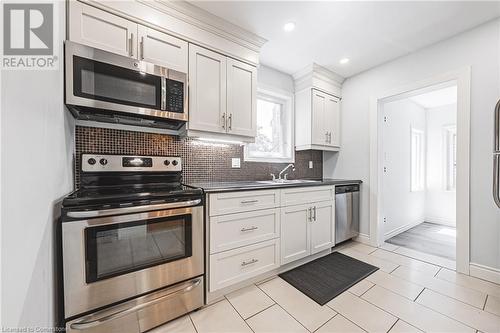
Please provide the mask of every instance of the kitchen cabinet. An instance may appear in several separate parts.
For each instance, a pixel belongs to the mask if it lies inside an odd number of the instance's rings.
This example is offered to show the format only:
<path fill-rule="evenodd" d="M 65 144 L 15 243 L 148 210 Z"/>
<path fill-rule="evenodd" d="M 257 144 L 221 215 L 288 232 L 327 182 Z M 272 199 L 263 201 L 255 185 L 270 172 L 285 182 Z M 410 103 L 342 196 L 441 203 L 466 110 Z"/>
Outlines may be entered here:
<path fill-rule="evenodd" d="M 188 69 L 188 44 L 187 42 L 142 25 L 138 25 L 138 55 L 139 59 L 151 63 L 181 72 L 187 73 Z"/>
<path fill-rule="evenodd" d="M 211 193 L 207 196 L 207 255 L 210 279 L 209 284 L 208 299 L 217 298 L 221 290 L 238 283 L 274 270 L 278 272 L 284 265 L 301 260 L 305 262 L 309 256 L 321 253 L 327 253 L 335 244 L 335 218 L 334 213 L 335 201 L 335 186 L 326 186 L 299 187 Z"/>
<path fill-rule="evenodd" d="M 217 133 L 226 133 L 226 74 L 226 57 L 222 55 L 194 45 L 189 45 L 189 81 L 190 85 L 189 100 L 189 129 Z"/>
<path fill-rule="evenodd" d="M 309 220 L 311 205 L 297 205 L 283 208 L 281 214 L 281 219 L 284 223 L 281 229 L 281 265 L 286 264 L 303 258 L 309 255 L 310 243 L 310 235 Z"/>
<path fill-rule="evenodd" d="M 206 134 L 218 134 L 220 139 L 230 139 L 231 136 L 242 141 L 253 141 L 256 134 L 256 89 L 257 71 L 255 67 L 198 46 L 190 44 L 189 51 L 190 111 L 188 129 L 188 136 L 206 136 Z"/>
<path fill-rule="evenodd" d="M 306 89 L 296 94 L 296 150 L 306 150 L 311 149 L 337 151 L 340 149 L 340 99 L 337 97 L 316 89 Z"/>
<path fill-rule="evenodd" d="M 228 120 L 227 132 L 231 134 L 244 136 L 255 137 L 256 133 L 256 68 L 252 66 L 233 59 L 227 58 L 227 122 Z"/>
<path fill-rule="evenodd" d="M 137 24 L 128 20 L 122 18 L 85 4 L 76 1 L 69 6 L 70 11 L 69 20 L 69 39 L 74 42 L 82 44 L 128 57 L 137 57 Z"/>
<path fill-rule="evenodd" d="M 69 39 L 75 42 L 117 54 L 148 62 L 186 73 L 188 69 L 188 43 L 180 39 L 104 11 L 74 0 L 69 7 L 70 12 L 69 21 Z"/>
<path fill-rule="evenodd" d="M 281 227 L 281 265 L 286 264 L 320 252 L 328 249 L 334 246 L 334 201 L 326 201 L 309 204 L 292 206 L 282 208 L 281 220 L 283 221 Z"/>

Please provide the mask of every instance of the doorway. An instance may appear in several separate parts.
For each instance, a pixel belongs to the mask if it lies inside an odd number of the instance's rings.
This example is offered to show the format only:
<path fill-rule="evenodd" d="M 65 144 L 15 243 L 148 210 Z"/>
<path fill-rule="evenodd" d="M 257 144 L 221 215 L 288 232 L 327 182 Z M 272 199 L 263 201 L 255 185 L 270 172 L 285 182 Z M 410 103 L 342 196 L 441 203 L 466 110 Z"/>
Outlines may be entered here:
<path fill-rule="evenodd" d="M 456 257 L 456 124 L 457 104 L 457 84 L 453 82 L 427 87 L 422 93 L 420 89 L 383 101 L 381 105 L 383 120 L 381 131 L 383 151 L 383 180 L 382 185 L 383 225 L 384 241 L 388 243 L 455 261 Z"/>
<path fill-rule="evenodd" d="M 446 73 L 427 79 L 397 87 L 384 93 L 380 93 L 372 98 L 370 110 L 370 238 L 370 245 L 379 247 L 384 245 L 385 240 L 409 230 L 412 226 L 406 223 L 406 227 L 394 228 L 388 232 L 384 223 L 386 200 L 390 200 L 390 193 L 386 195 L 391 189 L 390 184 L 384 184 L 385 173 L 384 169 L 385 163 L 384 150 L 384 106 L 390 102 L 394 102 L 454 86 L 456 90 L 456 129 L 449 128 L 449 135 L 454 136 L 456 153 L 454 166 L 455 206 L 454 212 L 456 233 L 452 230 L 446 229 L 444 220 L 439 221 L 444 229 L 436 234 L 445 235 L 454 238 L 456 243 L 455 254 L 456 261 L 446 259 L 454 267 L 447 266 L 461 273 L 469 274 L 470 251 L 469 242 L 469 220 L 470 204 L 469 200 L 470 158 L 470 66 L 459 70 Z M 416 216 L 418 211 L 422 212 L 420 222 L 426 222 L 427 216 L 425 211 L 426 203 L 425 186 L 427 185 L 426 142 L 425 134 L 426 124 L 424 120 L 425 127 L 419 130 L 417 121 L 413 129 L 408 123 L 404 135 L 407 140 L 405 147 L 405 152 L 410 169 L 407 180 L 403 181 L 407 191 L 412 193 L 412 184 L 414 189 L 425 188 L 419 192 L 415 191 L 415 197 L 419 197 L 419 204 L 414 204 L 412 213 Z M 402 139 L 400 135 L 385 140 L 397 141 Z M 397 210 L 398 205 L 394 203 L 388 209 Z M 412 143 L 413 145 L 413 168 L 411 168 L 412 158 Z M 416 218 L 414 226 L 421 225 Z M 396 216 L 401 209 L 391 215 Z"/>

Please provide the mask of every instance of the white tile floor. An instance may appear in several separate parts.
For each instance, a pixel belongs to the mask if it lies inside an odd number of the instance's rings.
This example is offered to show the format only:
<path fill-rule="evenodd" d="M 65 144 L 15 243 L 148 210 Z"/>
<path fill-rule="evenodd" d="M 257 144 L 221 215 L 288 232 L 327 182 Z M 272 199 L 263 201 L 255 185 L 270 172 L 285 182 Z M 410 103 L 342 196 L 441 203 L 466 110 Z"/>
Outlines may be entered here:
<path fill-rule="evenodd" d="M 386 244 L 379 249 L 355 242 L 343 247 L 340 251 L 346 254 L 378 266 L 380 270 L 323 306 L 319 305 L 278 277 L 240 290 L 228 295 L 225 299 L 160 327 L 151 332 L 157 333 L 198 332 L 316 332 L 320 333 L 337 332 L 469 332 L 500 333 L 500 285 L 460 274 L 450 269 L 450 262 L 444 262 L 417 252 L 406 253 L 399 251 L 397 247 Z"/>

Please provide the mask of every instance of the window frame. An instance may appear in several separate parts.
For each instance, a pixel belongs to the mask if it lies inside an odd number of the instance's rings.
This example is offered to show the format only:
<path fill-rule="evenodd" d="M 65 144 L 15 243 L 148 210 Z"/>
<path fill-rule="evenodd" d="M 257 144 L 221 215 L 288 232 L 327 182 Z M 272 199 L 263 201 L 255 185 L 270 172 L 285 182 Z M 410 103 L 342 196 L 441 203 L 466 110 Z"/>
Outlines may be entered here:
<path fill-rule="evenodd" d="M 259 99 L 277 103 L 283 105 L 284 116 L 285 118 L 282 123 L 286 125 L 284 129 L 284 144 L 290 155 L 286 157 L 260 156 L 251 156 L 251 152 L 249 148 L 250 143 L 244 145 L 244 161 L 249 162 L 281 163 L 295 163 L 295 143 L 294 132 L 295 128 L 294 99 L 293 93 L 277 89 L 260 87 L 257 89 L 256 104 L 257 109 L 257 102 Z"/>
<path fill-rule="evenodd" d="M 426 160 L 425 162 L 426 153 L 425 132 L 422 130 L 414 127 L 410 127 L 410 192 L 420 192 L 425 191 L 426 185 Z M 420 170 L 418 178 L 419 184 L 414 184 L 414 153 L 413 151 L 414 135 L 418 136 L 420 141 L 420 145 L 418 153 L 420 161 Z"/>

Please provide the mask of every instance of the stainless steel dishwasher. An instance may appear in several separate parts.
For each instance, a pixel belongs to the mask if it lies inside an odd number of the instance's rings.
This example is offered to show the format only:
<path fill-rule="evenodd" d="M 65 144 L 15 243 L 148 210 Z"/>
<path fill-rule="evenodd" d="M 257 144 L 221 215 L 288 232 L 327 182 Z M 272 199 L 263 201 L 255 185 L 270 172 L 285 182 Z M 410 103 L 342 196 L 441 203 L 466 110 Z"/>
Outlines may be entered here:
<path fill-rule="evenodd" d="M 359 233 L 359 208 L 360 184 L 349 184 L 347 185 L 337 185 L 335 188 L 335 242 L 337 244 L 357 236 Z"/>

